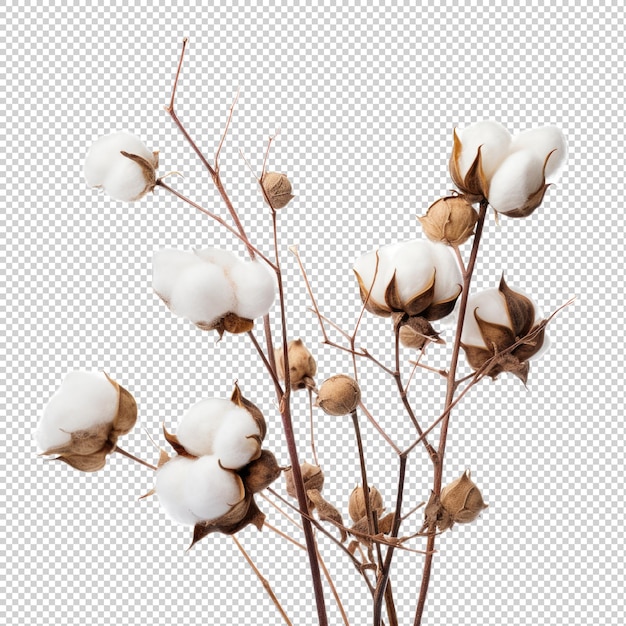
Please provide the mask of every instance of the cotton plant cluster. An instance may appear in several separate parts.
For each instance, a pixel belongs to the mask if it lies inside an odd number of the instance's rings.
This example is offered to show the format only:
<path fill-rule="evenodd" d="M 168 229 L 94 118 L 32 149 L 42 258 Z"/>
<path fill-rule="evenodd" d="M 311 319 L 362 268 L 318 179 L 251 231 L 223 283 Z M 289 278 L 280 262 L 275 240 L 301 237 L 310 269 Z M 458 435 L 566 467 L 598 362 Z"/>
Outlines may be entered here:
<path fill-rule="evenodd" d="M 255 319 L 265 316 L 269 311 L 275 299 L 275 278 L 259 260 L 244 261 L 230 251 L 215 248 L 192 251 L 164 250 L 155 253 L 153 261 L 153 289 L 172 312 L 189 320 L 202 330 L 216 330 L 221 337 L 225 332 L 237 334 L 252 330 Z"/>
<path fill-rule="evenodd" d="M 229 249 L 210 247 L 194 250 L 160 250 L 153 255 L 153 290 L 173 314 L 187 319 L 199 329 L 239 335 L 233 342 L 251 339 L 266 377 L 253 370 L 238 373 L 248 386 L 272 385 L 281 422 L 269 419 L 270 428 L 282 428 L 290 465 L 281 465 L 271 451 L 263 447 L 269 425 L 260 409 L 243 395 L 237 382 L 230 398 L 207 398 L 184 410 L 174 433 L 162 426 L 167 449 L 159 447 L 159 460 L 154 466 L 119 448 L 118 439 L 134 428 L 138 408 L 132 395 L 104 373 L 70 372 L 45 408 L 34 436 L 41 451 L 82 471 L 99 471 L 114 451 L 153 469 L 153 488 L 144 496 L 155 496 L 166 515 L 180 525 L 193 527 L 193 545 L 211 533 L 234 535 L 249 526 L 272 530 L 255 499 L 262 492 L 289 504 L 301 521 L 295 523 L 304 535 L 320 626 L 328 626 L 320 567 L 323 563 L 317 538 L 322 531 L 348 554 L 371 591 L 374 626 L 381 626 L 384 605 L 389 626 L 399 626 L 389 583 L 393 553 L 421 537 L 426 541 L 414 625 L 421 624 L 437 537 L 457 525 L 475 522 L 487 507 L 469 469 L 446 485 L 444 460 L 450 416 L 456 403 L 484 378 L 512 374 L 527 384 L 531 361 L 543 353 L 549 343 L 544 331 L 550 318 L 543 318 L 531 297 L 509 286 L 502 274 L 497 288 L 474 292 L 470 286 L 489 209 L 497 216 L 528 217 L 542 204 L 548 186 L 555 181 L 566 159 L 566 142 L 560 130 L 549 126 L 513 135 L 498 122 L 485 121 L 454 131 L 448 170 L 457 189 L 432 203 L 419 219 L 422 236 L 372 249 L 354 261 L 355 300 L 361 299 L 362 313 L 391 319 L 388 338 L 395 365 L 357 345 L 361 315 L 351 336 L 321 314 L 299 255 L 299 262 L 326 345 L 352 355 L 354 372 L 330 372 L 318 387 L 317 360 L 302 339 L 291 339 L 293 320 L 286 317 L 286 287 L 280 263 L 277 220 L 295 196 L 286 174 L 266 170 L 270 141 L 258 181 L 274 233 L 274 256 L 261 253 L 245 231 L 221 180 L 217 159 L 229 125 L 220 140 L 213 165 L 202 159 L 231 216 L 235 232 L 250 258 L 245 260 Z M 87 185 L 103 189 L 112 199 L 135 203 L 151 191 L 168 192 L 226 226 L 224 221 L 157 178 L 158 155 L 130 133 L 114 133 L 97 140 L 87 152 L 84 170 Z M 355 467 L 362 480 L 338 503 L 321 494 L 326 480 L 322 467 L 333 459 L 318 459 L 314 441 L 320 410 L 340 425 L 352 425 L 356 436 Z M 416 441 L 403 451 L 366 407 L 373 383 L 357 376 L 359 359 L 368 359 L 394 380 L 408 420 L 415 426 Z M 395 507 L 385 508 L 383 495 L 369 479 L 359 420 L 364 414 L 398 455 L 400 467 Z M 414 407 L 402 374 L 406 348 L 414 371 L 445 377 L 446 391 L 443 413 L 429 423 Z M 433 483 L 423 488 L 424 501 L 407 514 L 403 499 L 406 464 L 421 448 L 432 467 Z M 299 400 L 307 396 L 312 463 L 300 460 L 298 451 L 307 445 Z M 446 371 L 427 365 L 431 351 L 452 349 Z M 201 154 L 173 110 L 178 72 L 168 112 L 197 153 Z M 445 343 L 435 325 L 453 323 L 455 335 Z M 416 528 L 403 537 L 401 529 L 413 514 L 422 517 Z M 265 342 L 256 341 L 255 322 L 263 317 Z M 262 583 L 286 621 L 284 611 L 265 578 Z M 287 500 L 273 491 L 281 474 Z M 435 427 L 440 427 L 437 448 L 429 441 Z M 333 326 L 342 340 L 330 339 L 328 327 Z M 457 374 L 463 363 L 470 374 Z M 280 328 L 281 341 L 273 341 Z"/>

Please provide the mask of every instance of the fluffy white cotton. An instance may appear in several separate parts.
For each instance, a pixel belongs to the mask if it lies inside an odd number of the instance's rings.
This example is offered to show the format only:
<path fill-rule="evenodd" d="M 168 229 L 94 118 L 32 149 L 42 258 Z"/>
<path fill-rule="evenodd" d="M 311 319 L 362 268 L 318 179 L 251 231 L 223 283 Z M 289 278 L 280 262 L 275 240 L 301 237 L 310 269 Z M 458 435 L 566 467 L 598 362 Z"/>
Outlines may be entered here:
<path fill-rule="evenodd" d="M 214 441 L 214 454 L 219 458 L 222 465 L 229 469 L 238 469 L 246 465 L 258 455 L 260 450 L 260 444 L 259 440 L 260 434 L 259 426 L 248 411 L 231 403 L 231 408 L 224 417 L 221 427 L 217 430 Z"/>
<path fill-rule="evenodd" d="M 116 163 L 123 162 L 132 162 L 119 153 L 123 151 L 140 156 L 150 161 L 154 156 L 140 139 L 128 133 L 121 132 L 103 136 L 93 143 L 88 152 L 84 167 L 84 173 L 87 184 L 92 187 L 103 186 L 105 177 Z"/>
<path fill-rule="evenodd" d="M 211 520 L 219 517 L 225 514 L 235 505 L 243 499 L 245 493 L 242 481 L 235 473 L 225 470 L 220 466 L 218 456 L 203 456 L 193 461 L 185 482 L 183 486 L 183 498 L 186 505 L 198 521 Z"/>
<path fill-rule="evenodd" d="M 461 176 L 464 177 L 476 158 L 479 146 L 481 148 L 481 161 L 484 174 L 489 179 L 509 152 L 512 139 L 511 135 L 505 127 L 496 121 L 481 121 L 460 131 L 456 130 L 462 145 L 461 154 L 458 163 Z"/>
<path fill-rule="evenodd" d="M 205 262 L 219 266 L 226 271 L 228 271 L 235 266 L 242 263 L 241 259 L 231 252 L 227 250 L 223 250 L 218 248 L 207 248 L 209 249 L 195 250 L 193 253 L 195 256 Z"/>
<path fill-rule="evenodd" d="M 542 127 L 525 131 L 514 136 L 511 148 L 511 152 L 520 150 L 529 151 L 535 155 L 543 164 L 548 154 L 552 153 L 547 163 L 545 173 L 546 182 L 552 183 L 556 181 L 566 160 L 567 154 L 567 149 L 564 135 L 561 130 L 555 127 Z"/>
<path fill-rule="evenodd" d="M 275 295 L 275 282 L 272 274 L 258 261 L 245 262 L 229 251 L 212 248 L 193 252 L 164 250 L 155 254 L 153 260 L 153 288 L 168 304 L 173 312 L 198 324 L 209 326 L 231 313 L 245 319 L 255 319 L 266 314 L 272 306 Z"/>
<path fill-rule="evenodd" d="M 202 521 L 212 520 L 225 514 L 244 497 L 243 483 L 237 475 L 221 468 L 217 456 L 203 456 L 197 459 L 178 456 L 167 462 L 156 471 L 155 491 L 163 508 L 172 519 L 180 523 L 192 525 Z"/>
<path fill-rule="evenodd" d="M 434 302 L 441 302 L 446 301 L 459 294 L 459 288 L 463 283 L 461 271 L 458 265 L 455 255 L 450 247 L 442 243 L 429 242 L 434 265 L 436 272 L 435 279 Z"/>
<path fill-rule="evenodd" d="M 126 202 L 131 202 L 136 200 L 146 193 L 148 187 L 153 182 L 147 180 L 145 173 L 141 166 L 136 162 L 122 155 L 121 154 L 119 159 L 112 160 L 111 165 L 104 177 L 102 185 L 106 193 L 114 199 Z"/>
<path fill-rule="evenodd" d="M 155 491 L 161 505 L 169 516 L 176 522 L 193 525 L 201 521 L 191 510 L 185 496 L 186 486 L 189 482 L 189 474 L 195 460 L 178 455 L 160 467 L 156 473 Z"/>
<path fill-rule="evenodd" d="M 489 203 L 497 211 L 504 214 L 522 207 L 526 204 L 530 196 L 536 192 L 543 184 L 543 163 L 545 158 L 540 160 L 532 151 L 521 150 L 512 154 L 502 163 L 493 176 L 489 189 Z"/>
<path fill-rule="evenodd" d="M 434 303 L 447 300 L 458 294 L 458 285 L 462 284 L 461 273 L 456 260 L 450 248 L 444 244 L 436 243 L 426 240 L 414 240 L 385 246 L 378 251 L 379 255 L 378 271 L 370 297 L 370 301 L 386 309 L 385 296 L 386 289 L 395 274 L 398 293 L 403 303 L 408 303 L 427 288 L 435 275 Z M 371 252 L 358 259 L 353 268 L 361 278 L 366 289 L 372 284 L 376 263 L 376 252 Z"/>
<path fill-rule="evenodd" d="M 171 296 L 180 276 L 184 270 L 197 263 L 196 255 L 192 252 L 167 249 L 156 252 L 153 257 L 153 288 L 161 297 L 168 301 L 171 300 Z"/>
<path fill-rule="evenodd" d="M 485 343 L 476 320 L 474 312 L 484 321 L 497 324 L 511 328 L 511 322 L 507 312 L 506 303 L 504 296 L 497 288 L 493 288 L 470 295 L 468 300 L 462 333 L 461 340 L 465 345 L 470 345 L 480 347 L 487 347 Z"/>
<path fill-rule="evenodd" d="M 275 284 L 274 277 L 266 267 L 259 261 L 241 262 L 230 268 L 228 275 L 233 284 L 237 299 L 236 307 L 234 312 L 240 317 L 246 319 L 255 319 L 266 314 L 272 306 L 275 295 Z"/>
<path fill-rule="evenodd" d="M 378 306 L 385 307 L 385 291 L 393 276 L 395 270 L 392 259 L 395 252 L 402 244 L 396 243 L 381 248 L 377 251 L 373 251 L 362 256 L 355 262 L 354 267 L 355 272 L 360 276 L 365 290 L 370 292 L 370 301 Z M 378 267 L 376 267 L 378 253 Z"/>
<path fill-rule="evenodd" d="M 196 323 L 211 324 L 235 309 L 237 299 L 231 283 L 227 278 L 221 267 L 203 262 L 199 262 L 192 265 L 179 274 L 178 280 L 171 294 L 170 307 L 174 312 Z"/>
<path fill-rule="evenodd" d="M 36 441 L 40 449 L 45 451 L 70 442 L 72 432 L 87 429 L 96 425 L 113 421 L 118 411 L 119 397 L 116 387 L 101 372 L 95 373 L 77 371 L 67 374 L 58 391 L 50 400 L 45 408 L 35 434 Z"/>
<path fill-rule="evenodd" d="M 248 411 L 227 399 L 213 398 L 196 403 L 183 417 L 176 432 L 179 441 L 188 452 L 196 456 L 213 455 L 219 458 L 223 466 L 232 469 L 239 469 L 248 463 L 258 454 L 259 444 L 256 438 L 260 436 L 259 426 Z"/>

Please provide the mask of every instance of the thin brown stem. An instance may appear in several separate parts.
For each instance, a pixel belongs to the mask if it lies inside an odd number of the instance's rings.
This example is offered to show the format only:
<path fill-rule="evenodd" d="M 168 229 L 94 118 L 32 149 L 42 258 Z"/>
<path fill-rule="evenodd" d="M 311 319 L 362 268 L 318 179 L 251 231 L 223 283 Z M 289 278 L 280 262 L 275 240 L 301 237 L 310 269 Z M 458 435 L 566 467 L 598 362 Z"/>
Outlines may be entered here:
<path fill-rule="evenodd" d="M 122 449 L 118 445 L 112 450 L 138 463 L 155 471 L 159 468 L 141 459 Z"/>
<path fill-rule="evenodd" d="M 232 538 L 237 547 L 260 581 L 284 620 L 289 626 L 293 626 L 293 625 L 279 601 L 270 584 L 257 567 L 249 555 L 238 540 L 235 535 L 231 535 Z"/>
<path fill-rule="evenodd" d="M 377 431 L 383 438 L 392 448 L 399 456 L 402 452 L 400 449 L 387 434 L 382 428 L 361 400 L 359 403 L 359 407 L 364 414 Z"/>
<path fill-rule="evenodd" d="M 306 552 L 306 546 L 300 543 L 284 532 L 270 524 L 265 520 L 262 526 L 271 530 L 277 534 L 291 543 Z"/>
<path fill-rule="evenodd" d="M 239 97 L 239 90 L 238 90 L 229 110 L 229 114 L 228 116 L 226 125 L 219 142 L 218 147 L 215 154 L 214 161 L 214 170 L 216 174 L 219 174 L 219 157 L 227 134 L 231 123 L 235 107 Z"/>
<path fill-rule="evenodd" d="M 278 394 L 281 395 L 284 393 L 279 380 L 276 374 L 275 368 L 273 368 L 262 348 L 258 342 L 252 331 L 248 331 L 248 335 L 252 342 L 258 354 L 265 366 L 272 379 L 275 386 Z"/>
<path fill-rule="evenodd" d="M 218 222 L 221 226 L 225 228 L 236 237 L 242 241 L 247 247 L 252 247 L 252 249 L 271 269 L 275 270 L 276 267 L 274 263 L 260 251 L 250 244 L 250 242 L 235 229 L 216 214 L 208 210 L 165 183 L 160 179 L 156 181 L 156 186 L 161 187 L 178 198 L 204 214 Z"/>
<path fill-rule="evenodd" d="M 444 411 L 445 416 L 442 421 L 438 449 L 434 461 L 433 493 L 438 497 L 441 492 L 444 460 L 449 423 L 456 385 L 456 373 L 458 364 L 462 333 L 472 277 L 479 249 L 488 203 L 486 199 L 480 202 L 479 216 L 468 263 L 463 272 L 463 287 L 458 314 L 458 320 L 448 374 Z M 428 529 L 428 537 L 426 550 L 427 554 L 424 561 L 420 591 L 414 622 L 414 626 L 420 626 L 421 624 L 431 575 L 433 554 L 435 546 L 436 528 L 436 523 L 431 523 Z M 459 259 L 461 254 L 457 252 Z"/>
<path fill-rule="evenodd" d="M 309 400 L 309 411 L 310 433 L 310 442 L 312 454 L 314 461 L 315 465 L 319 467 L 319 462 L 316 449 L 315 440 L 314 418 L 313 405 L 313 391 L 310 387 L 308 390 Z"/>

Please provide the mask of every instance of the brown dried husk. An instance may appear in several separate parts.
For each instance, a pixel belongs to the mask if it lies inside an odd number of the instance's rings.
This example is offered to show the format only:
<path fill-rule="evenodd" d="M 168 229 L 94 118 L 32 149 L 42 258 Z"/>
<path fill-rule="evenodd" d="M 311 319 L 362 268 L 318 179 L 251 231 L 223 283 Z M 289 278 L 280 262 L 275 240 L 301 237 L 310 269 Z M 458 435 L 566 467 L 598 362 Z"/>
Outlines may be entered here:
<path fill-rule="evenodd" d="M 470 470 L 466 470 L 460 477 L 442 489 L 440 498 L 441 504 L 450 517 L 453 523 L 468 523 L 474 521 L 479 515 L 488 505 L 484 503 L 481 493 L 471 478 Z"/>
<path fill-rule="evenodd" d="M 311 389 L 315 387 L 314 377 L 317 372 L 317 365 L 314 358 L 301 339 L 297 339 L 289 342 L 288 347 L 288 353 L 290 384 L 292 390 L 297 390 L 307 388 Z M 282 347 L 279 347 L 274 350 L 277 372 L 279 379 L 285 380 L 285 366 L 284 351 Z"/>
<path fill-rule="evenodd" d="M 235 383 L 233 392 L 231 396 L 231 401 L 238 406 L 245 409 L 253 418 L 259 429 L 259 436 L 261 441 L 265 438 L 267 430 L 267 426 L 265 418 L 259 408 L 246 398 L 243 395 L 237 383 Z"/>
<path fill-rule="evenodd" d="M 418 218 L 426 235 L 431 241 L 444 243 L 451 246 L 459 246 L 466 242 L 473 234 L 479 215 L 463 195 L 455 195 L 441 198 L 431 205 L 424 216 Z"/>
<path fill-rule="evenodd" d="M 275 455 L 270 450 L 262 450 L 260 457 L 250 463 L 238 472 L 243 482 L 247 492 L 257 493 L 266 488 L 278 478 L 284 469 L 278 465 Z"/>
<path fill-rule="evenodd" d="M 305 462 L 300 465 L 300 469 L 304 485 L 305 494 L 309 490 L 315 489 L 321 492 L 324 482 L 324 473 L 319 466 Z M 297 500 L 297 492 L 292 468 L 289 468 L 284 471 L 285 485 L 288 495 Z M 307 497 L 307 503 L 310 509 L 313 508 L 311 501 Z"/>
<path fill-rule="evenodd" d="M 366 505 L 364 488 L 358 485 L 352 492 L 349 499 L 349 514 L 352 520 L 356 522 L 367 515 L 367 510 Z M 369 491 L 370 508 L 379 516 L 383 509 L 383 502 L 382 495 L 376 487 L 370 486 Z"/>
<path fill-rule="evenodd" d="M 288 178 L 285 174 L 277 172 L 265 172 L 261 178 L 260 183 L 264 191 L 264 195 L 272 209 L 282 209 L 295 197 L 292 193 L 292 186 Z"/>
<path fill-rule="evenodd" d="M 145 183 L 145 187 L 138 195 L 131 199 L 131 201 L 136 201 L 142 198 L 147 193 L 155 188 L 156 184 L 156 169 L 158 166 L 158 151 L 153 152 L 153 158 L 150 160 L 138 155 L 129 153 L 125 151 L 121 151 L 122 155 L 136 163 L 140 168 L 144 177 Z"/>
<path fill-rule="evenodd" d="M 361 392 L 358 383 L 350 376 L 340 374 L 331 377 L 323 382 L 319 390 L 317 399 L 315 404 L 320 407 L 323 411 L 329 415 L 336 416 L 342 416 L 353 412 L 357 407 L 361 399 Z"/>
<path fill-rule="evenodd" d="M 400 327 L 399 332 L 399 337 L 402 344 L 406 347 L 420 350 L 429 342 L 440 344 L 445 344 L 443 340 L 428 321 L 422 317 L 418 316 L 410 317 L 403 316 L 398 322 Z"/>
<path fill-rule="evenodd" d="M 482 164 L 481 147 L 477 148 L 477 153 L 472 164 L 463 178 L 459 169 L 459 161 L 462 150 L 462 143 L 457 133 L 456 129 L 454 129 L 453 136 L 453 149 L 449 164 L 449 169 L 452 180 L 460 191 L 466 196 L 468 201 L 472 203 L 479 202 L 488 196 L 488 183 L 483 171 Z"/>
<path fill-rule="evenodd" d="M 308 498 L 314 505 L 317 510 L 320 521 L 329 521 L 341 527 L 340 530 L 342 543 L 347 540 L 347 534 L 344 528 L 343 517 L 337 508 L 326 500 L 325 500 L 318 489 L 309 489 L 306 492 Z"/>

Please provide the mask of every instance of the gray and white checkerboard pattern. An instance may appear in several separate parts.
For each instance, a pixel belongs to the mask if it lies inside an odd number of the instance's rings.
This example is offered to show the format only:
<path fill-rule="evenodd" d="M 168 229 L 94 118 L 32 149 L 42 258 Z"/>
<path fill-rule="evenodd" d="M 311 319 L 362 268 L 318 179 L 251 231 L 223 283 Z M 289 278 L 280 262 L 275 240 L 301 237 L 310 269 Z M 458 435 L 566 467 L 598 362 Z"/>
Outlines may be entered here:
<path fill-rule="evenodd" d="M 196 624 L 280 624 L 279 615 L 229 538 L 211 536 L 187 553 L 190 532 L 166 520 L 156 501 L 136 499 L 151 488 L 150 471 L 115 457 L 102 472 L 87 476 L 37 457 L 31 432 L 46 401 L 69 369 L 104 369 L 137 396 L 141 423 L 124 443 L 135 455 L 152 459 L 155 453 L 145 431 L 158 438 L 161 421 L 173 428 L 184 409 L 201 398 L 228 393 L 235 379 L 269 416 L 268 445 L 287 463 L 271 392 L 246 339 L 227 337 L 221 342 L 172 316 L 151 292 L 151 254 L 160 248 L 238 245 L 206 219 L 161 192 L 128 206 L 85 188 L 81 170 L 86 147 L 99 135 L 126 128 L 160 150 L 162 169 L 185 173 L 171 184 L 211 208 L 222 211 L 210 181 L 162 108 L 168 99 L 182 37 L 191 37 L 176 108 L 202 149 L 212 154 L 237 88 L 241 94 L 222 159 L 223 176 L 247 227 L 263 250 L 272 249 L 268 216 L 239 150 L 259 171 L 267 138 L 280 128 L 269 167 L 290 174 L 297 197 L 279 219 L 293 336 L 301 336 L 317 353 L 321 378 L 349 368 L 351 362 L 325 348 L 287 244 L 298 244 L 324 313 L 350 329 L 358 310 L 350 263 L 373 246 L 418 236 L 416 216 L 451 186 L 446 168 L 453 128 L 487 118 L 498 119 L 513 131 L 551 123 L 565 130 L 570 151 L 566 172 L 537 212 L 527 220 L 488 221 L 476 287 L 494 287 L 503 270 L 510 283 L 532 294 L 547 314 L 573 295 L 578 299 L 550 326 L 551 349 L 532 369 L 528 390 L 512 377 L 480 385 L 453 416 L 447 459 L 446 480 L 470 467 L 490 506 L 476 524 L 456 527 L 439 540 L 425 623 L 465 625 L 616 625 L 624 622 L 624 378 L 623 181 L 624 174 L 623 11 L 616 3 L 364 3 L 268 2 L 193 6 L 156 3 L 8 2 L 2 32 L 3 191 L 1 307 L 3 393 L 0 468 L 3 502 L 0 622 L 13 625 Z M 299 550 L 268 531 L 245 530 L 240 537 L 297 626 L 317 623 L 305 560 Z M 319 456 L 327 474 L 326 497 L 342 505 L 359 477 L 350 423 L 319 415 L 316 424 Z M 370 622 L 368 594 L 345 557 L 324 539 L 321 547 L 354 626 Z M 385 428 L 403 443 L 412 438 L 389 384 L 366 365 L 363 369 L 365 396 Z M 402 624 L 412 624 L 422 557 L 402 552 L 392 575 Z M 398 460 L 364 423 L 370 475 L 392 508 Z M 441 404 L 441 386 L 427 373 L 414 382 L 412 398 L 422 415 L 435 415 Z M 419 450 L 410 460 L 407 503 L 427 498 L 429 466 Z M 389 327 L 367 316 L 360 336 L 372 351 L 389 360 Z M 296 397 L 294 405 L 302 458 L 309 456 L 306 398 Z M 266 503 L 262 504 L 273 524 L 296 534 Z M 342 621 L 328 592 L 332 625 Z"/>

